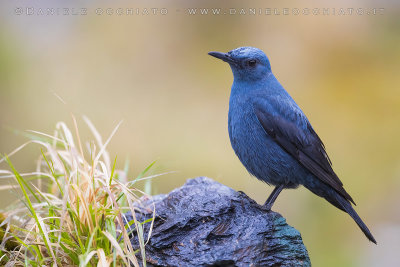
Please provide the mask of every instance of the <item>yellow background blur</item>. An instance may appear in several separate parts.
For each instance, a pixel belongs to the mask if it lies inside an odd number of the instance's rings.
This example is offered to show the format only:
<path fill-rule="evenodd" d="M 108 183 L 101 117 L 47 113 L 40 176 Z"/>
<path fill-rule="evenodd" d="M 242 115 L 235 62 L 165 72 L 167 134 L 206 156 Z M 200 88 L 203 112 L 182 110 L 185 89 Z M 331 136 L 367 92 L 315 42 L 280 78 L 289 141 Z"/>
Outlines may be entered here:
<path fill-rule="evenodd" d="M 398 254 L 400 250 L 400 152 L 400 5 L 394 1 L 370 1 L 368 5 L 361 1 L 305 2 L 295 4 L 279 1 L 125 1 L 57 1 L 3 1 L 0 6 L 0 154 L 8 153 L 27 140 L 12 131 L 29 129 L 52 133 L 56 122 L 63 119 L 72 127 L 71 114 L 88 116 L 106 139 L 121 118 L 124 122 L 108 147 L 113 159 L 118 154 L 118 167 L 122 169 L 126 158 L 130 159 L 131 177 L 137 176 L 151 161 L 158 160 L 153 172 L 178 171 L 152 180 L 153 194 L 165 193 L 183 184 L 188 177 L 208 176 L 237 190 L 241 190 L 262 204 L 273 189 L 249 176 L 234 154 L 229 142 L 227 130 L 228 99 L 233 76 L 228 66 L 207 55 L 207 51 L 228 51 L 240 46 L 254 46 L 264 50 L 270 59 L 273 72 L 301 107 L 325 143 L 335 170 L 358 205 L 356 209 L 376 237 L 378 246 L 368 242 L 351 218 L 303 188 L 282 192 L 273 209 L 287 218 L 288 223 L 300 231 L 314 266 L 400 266 Z M 230 9 L 251 8 L 278 9 L 281 15 L 189 15 L 186 9 L 204 7 Z M 346 9 L 347 15 L 282 15 L 282 8 L 327 8 Z M 31 146 L 12 158 L 18 170 L 26 171 L 35 169 L 34 157 L 40 153 L 39 147 Z M 116 15 L 116 8 L 167 9 L 168 15 Z M 87 15 L 37 15 L 38 8 L 68 7 L 70 13 L 87 7 Z M 382 15 L 349 15 L 346 8 L 385 8 Z M 5 207 L 17 197 L 11 193 L 0 193 L 1 207 Z M 34 7 L 35 15 L 26 15 L 26 7 Z M 63 105 L 53 93 L 62 97 L 67 104 Z M 87 128 L 79 118 L 80 130 Z M 103 14 L 95 15 L 98 8 L 103 9 Z M 107 16 L 106 8 L 115 13 Z"/>

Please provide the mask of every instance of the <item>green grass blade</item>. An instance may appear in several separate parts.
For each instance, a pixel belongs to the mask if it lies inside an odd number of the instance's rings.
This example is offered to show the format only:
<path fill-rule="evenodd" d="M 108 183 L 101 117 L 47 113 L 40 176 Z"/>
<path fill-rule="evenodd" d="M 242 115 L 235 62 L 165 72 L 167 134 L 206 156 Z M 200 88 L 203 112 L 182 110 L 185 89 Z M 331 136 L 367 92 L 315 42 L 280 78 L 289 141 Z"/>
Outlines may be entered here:
<path fill-rule="evenodd" d="M 55 262 L 55 260 L 52 249 L 49 244 L 45 234 L 44 230 L 37 214 L 36 213 L 31 201 L 25 189 L 23 179 L 13 165 L 7 156 L 6 155 L 6 160 L 13 172 L 20 186 L 21 190 L 22 190 L 26 200 L 29 207 L 29 210 L 34 218 L 38 227 L 44 243 L 48 251 L 50 251 L 54 260 Z M 32 192 L 33 192 L 31 189 L 29 190 Z M 27 185 L 29 189 L 30 187 Z"/>

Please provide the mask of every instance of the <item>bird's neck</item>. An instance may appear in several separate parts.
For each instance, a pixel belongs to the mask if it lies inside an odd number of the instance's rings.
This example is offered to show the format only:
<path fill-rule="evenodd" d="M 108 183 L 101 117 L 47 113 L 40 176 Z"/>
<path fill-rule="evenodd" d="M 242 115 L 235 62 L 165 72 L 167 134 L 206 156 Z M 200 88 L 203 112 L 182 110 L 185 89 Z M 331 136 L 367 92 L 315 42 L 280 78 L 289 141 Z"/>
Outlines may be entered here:
<path fill-rule="evenodd" d="M 258 91 L 262 90 L 271 95 L 276 94 L 282 93 L 282 87 L 273 74 L 270 72 L 262 78 L 257 80 L 237 79 L 235 77 L 231 90 L 231 96 L 242 95 L 247 95 L 254 91 Z"/>

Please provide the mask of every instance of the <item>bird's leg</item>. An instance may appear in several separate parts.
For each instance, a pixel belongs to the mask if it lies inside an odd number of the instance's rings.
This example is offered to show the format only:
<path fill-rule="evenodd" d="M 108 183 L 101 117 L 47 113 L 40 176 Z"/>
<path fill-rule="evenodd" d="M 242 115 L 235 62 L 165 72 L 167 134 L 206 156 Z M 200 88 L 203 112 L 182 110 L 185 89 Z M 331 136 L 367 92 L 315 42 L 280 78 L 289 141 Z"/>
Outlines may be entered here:
<path fill-rule="evenodd" d="M 263 206 L 266 210 L 271 210 L 272 207 L 275 201 L 282 190 L 284 189 L 285 185 L 286 184 L 282 184 L 280 185 L 275 187 Z"/>

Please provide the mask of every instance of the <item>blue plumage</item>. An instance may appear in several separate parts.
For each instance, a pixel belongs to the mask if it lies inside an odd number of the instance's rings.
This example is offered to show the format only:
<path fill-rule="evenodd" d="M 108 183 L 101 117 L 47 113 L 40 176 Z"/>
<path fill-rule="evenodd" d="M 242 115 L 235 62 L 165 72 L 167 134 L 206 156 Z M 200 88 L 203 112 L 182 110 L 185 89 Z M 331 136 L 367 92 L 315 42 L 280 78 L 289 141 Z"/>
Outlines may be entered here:
<path fill-rule="evenodd" d="M 319 196 L 323 197 L 336 207 L 348 213 L 356 222 L 370 241 L 377 243 L 367 227 L 357 215 L 350 202 L 355 202 L 345 190 L 342 183 L 333 170 L 324 146 L 321 140 L 315 132 L 307 118 L 292 98 L 282 86 L 272 73 L 269 59 L 261 50 L 251 47 L 241 47 L 227 53 L 211 52 L 209 54 L 228 63 L 231 67 L 234 77 L 229 103 L 228 127 L 230 140 L 235 153 L 246 168 L 253 176 L 275 187 L 264 206 L 269 210 L 283 188 L 295 188 L 302 185 Z"/>

